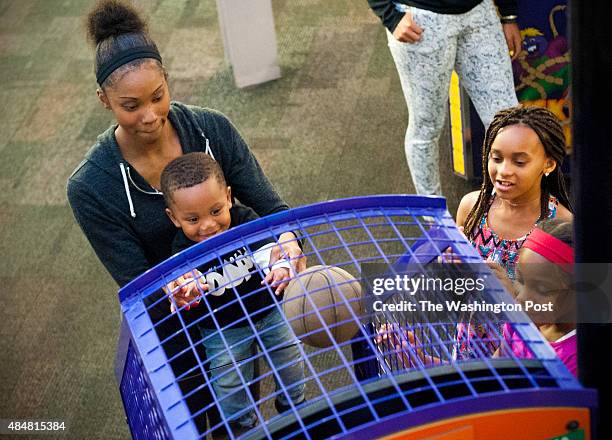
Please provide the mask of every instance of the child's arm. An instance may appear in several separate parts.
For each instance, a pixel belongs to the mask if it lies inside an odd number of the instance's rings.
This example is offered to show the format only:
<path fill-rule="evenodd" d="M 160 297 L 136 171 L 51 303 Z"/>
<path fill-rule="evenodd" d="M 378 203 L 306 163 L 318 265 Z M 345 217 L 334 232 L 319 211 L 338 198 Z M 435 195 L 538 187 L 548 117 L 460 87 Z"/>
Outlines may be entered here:
<path fill-rule="evenodd" d="M 292 232 L 285 232 L 279 236 L 278 241 L 272 250 L 270 261 L 274 262 L 286 258 L 291 264 L 295 272 L 299 273 L 306 269 L 307 258 L 303 253 L 300 245 L 296 233 Z"/>
<path fill-rule="evenodd" d="M 268 243 L 257 250 L 252 254 L 256 265 L 266 274 L 262 284 L 266 283 L 276 287 L 274 293 L 279 296 L 284 290 L 288 284 L 291 278 L 291 263 L 287 260 L 283 258 L 276 260 L 271 266 L 270 264 L 273 250 L 277 243 Z"/>
<path fill-rule="evenodd" d="M 163 289 L 171 303 L 170 309 L 173 314 L 179 308 L 185 307 L 188 311 L 192 305 L 194 307 L 199 304 L 199 298 L 204 292 L 208 290 L 208 286 L 205 282 L 205 278 L 196 268 L 191 271 L 186 273 L 170 283 Z"/>
<path fill-rule="evenodd" d="M 469 213 L 477 202 L 479 195 L 480 191 L 474 191 L 465 195 L 460 202 L 457 212 L 456 219 L 456 223 L 458 227 L 463 227 Z"/>
<path fill-rule="evenodd" d="M 464 225 L 468 215 L 472 208 L 478 200 L 479 191 L 475 191 L 465 195 L 462 199 L 457 210 L 456 223 L 460 231 L 465 235 L 464 229 Z M 463 261 L 458 256 L 454 254 L 452 248 L 450 247 L 444 251 L 442 255 L 438 257 L 438 263 L 460 263 Z"/>
<path fill-rule="evenodd" d="M 291 279 L 290 270 L 291 269 L 283 267 L 271 270 L 267 275 L 262 284 L 266 283 L 271 285 L 271 287 L 276 287 L 275 292 L 274 290 L 275 295 L 281 295 Z"/>
<path fill-rule="evenodd" d="M 417 360 L 413 358 L 416 352 L 416 355 L 424 365 L 437 365 L 442 363 L 442 360 L 438 357 L 426 354 L 423 349 L 423 345 L 412 330 L 408 330 L 389 324 L 383 324 L 376 335 L 375 340 L 378 345 L 388 346 L 395 351 L 398 357 L 398 361 L 407 367 L 418 366 Z"/>
<path fill-rule="evenodd" d="M 511 325 L 508 323 L 504 323 L 502 330 L 502 336 L 500 345 L 496 351 L 493 355 L 493 357 L 508 357 L 513 355 L 513 338 Z"/>

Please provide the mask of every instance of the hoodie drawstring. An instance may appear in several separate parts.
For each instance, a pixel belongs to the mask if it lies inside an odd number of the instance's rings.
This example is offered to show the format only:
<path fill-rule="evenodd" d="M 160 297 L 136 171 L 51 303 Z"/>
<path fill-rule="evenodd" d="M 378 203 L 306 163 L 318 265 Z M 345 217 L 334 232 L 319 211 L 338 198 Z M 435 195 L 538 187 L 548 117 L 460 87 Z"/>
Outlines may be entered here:
<path fill-rule="evenodd" d="M 209 155 L 212 159 L 216 161 L 216 159 L 213 154 L 209 144 L 209 140 L 208 139 L 203 132 L 201 132 L 201 136 L 205 139 L 206 148 L 205 149 L 205 153 Z"/>
<path fill-rule="evenodd" d="M 155 188 L 151 188 L 155 191 L 153 192 L 145 191 L 140 188 L 133 182 L 131 177 L 129 173 L 129 168 L 126 168 L 122 162 L 119 163 L 124 184 L 125 193 L 129 204 L 130 214 L 132 218 L 136 218 L 136 215 L 129 187 L 128 176 L 130 180 L 138 190 L 146 194 L 161 195 L 163 194 Z M 205 136 L 204 132 L 200 131 L 202 137 L 204 138 L 206 147 L 205 148 L 205 153 L 212 157 L 215 161 L 216 160 L 210 146 L 208 138 Z"/>
<path fill-rule="evenodd" d="M 136 217 L 136 213 L 135 213 L 133 204 L 129 188 L 129 186 L 125 169 L 123 162 L 118 165 L 120 166 L 121 172 L 123 179 L 125 191 L 129 203 L 130 213 L 133 219 L 134 218 Z"/>

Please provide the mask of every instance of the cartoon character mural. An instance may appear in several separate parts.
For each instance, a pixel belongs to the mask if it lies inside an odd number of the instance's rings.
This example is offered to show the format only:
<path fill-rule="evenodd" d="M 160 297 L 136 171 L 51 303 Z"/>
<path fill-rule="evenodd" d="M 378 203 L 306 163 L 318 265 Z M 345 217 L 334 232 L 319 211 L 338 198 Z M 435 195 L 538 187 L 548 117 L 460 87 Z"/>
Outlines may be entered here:
<path fill-rule="evenodd" d="M 523 50 L 513 64 L 513 70 L 517 95 L 520 102 L 526 105 L 534 105 L 546 107 L 555 113 L 563 121 L 568 149 L 571 143 L 569 96 L 570 86 L 570 64 L 569 45 L 565 35 L 566 19 L 566 5 L 560 4 L 554 4 L 548 14 L 547 29 L 542 26 L 538 27 L 534 26 L 522 27 L 521 33 L 523 37 Z M 534 17 L 535 11 L 525 11 L 524 17 Z M 563 32 L 558 32 L 558 23 L 562 26 Z"/>
<path fill-rule="evenodd" d="M 568 154 L 571 148 L 570 68 L 571 70 L 569 47 L 567 36 L 567 0 L 518 0 L 518 23 L 523 39 L 523 48 L 512 64 L 516 91 L 519 102 L 524 105 L 546 107 L 559 117 L 564 127 Z M 482 160 L 481 146 L 484 139 L 484 128 L 477 113 L 466 92 L 461 87 L 457 75 L 453 73 L 449 90 L 449 114 L 451 155 L 453 172 L 457 175 L 467 179 L 482 180 L 481 164 Z M 569 161 L 564 161 L 564 172 L 569 174 Z"/>

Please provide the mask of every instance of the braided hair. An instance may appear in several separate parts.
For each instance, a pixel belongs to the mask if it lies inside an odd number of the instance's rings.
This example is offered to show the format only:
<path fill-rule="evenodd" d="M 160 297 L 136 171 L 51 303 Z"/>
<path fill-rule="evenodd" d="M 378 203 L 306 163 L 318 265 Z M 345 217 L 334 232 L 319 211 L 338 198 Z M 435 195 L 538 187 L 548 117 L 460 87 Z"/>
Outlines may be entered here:
<path fill-rule="evenodd" d="M 546 218 L 549 214 L 548 200 L 551 194 L 573 213 L 573 209 L 561 170 L 561 166 L 566 155 L 566 146 L 564 133 L 558 118 L 550 111 L 542 107 L 522 107 L 518 106 L 500 111 L 494 117 L 486 132 L 483 145 L 482 164 L 484 177 L 478 199 L 466 218 L 464 230 L 468 238 L 474 238 L 475 229 L 488 208 L 492 197 L 493 184 L 488 173 L 488 162 L 491 148 L 493 142 L 502 128 L 514 125 L 523 125 L 532 129 L 538 136 L 547 156 L 556 162 L 556 167 L 549 175 L 542 178 L 541 183 L 541 208 L 540 219 Z"/>
<path fill-rule="evenodd" d="M 97 75 L 99 68 L 118 53 L 130 48 L 149 47 L 157 48 L 156 44 L 149 35 L 147 23 L 141 16 L 138 10 L 125 1 L 117 0 L 99 0 L 89 13 L 86 20 L 87 35 L 89 40 L 95 45 L 95 56 L 94 69 Z M 113 86 L 126 72 L 135 70 L 145 63 L 152 62 L 167 76 L 165 69 L 158 60 L 147 58 L 141 58 L 129 62 L 116 69 L 101 85 L 102 89 Z"/>

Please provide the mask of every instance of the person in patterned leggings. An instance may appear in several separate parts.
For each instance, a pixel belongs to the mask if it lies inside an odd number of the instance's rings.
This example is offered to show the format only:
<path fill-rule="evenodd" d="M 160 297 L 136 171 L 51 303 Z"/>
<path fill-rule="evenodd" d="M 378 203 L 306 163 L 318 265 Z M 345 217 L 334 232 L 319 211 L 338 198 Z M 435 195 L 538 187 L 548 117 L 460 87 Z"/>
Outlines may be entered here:
<path fill-rule="evenodd" d="M 444 124 L 451 74 L 453 69 L 458 73 L 462 85 L 469 94 L 484 125 L 488 126 L 497 111 L 517 105 L 512 74 L 511 57 L 516 57 L 521 49 L 521 38 L 516 19 L 516 0 L 495 0 L 502 17 L 498 16 L 493 0 L 368 0 L 369 5 L 379 17 L 387 29 L 388 44 L 398 72 L 408 108 L 409 121 L 405 139 L 405 150 L 410 171 L 417 193 L 427 195 L 441 195 L 438 141 Z"/>

